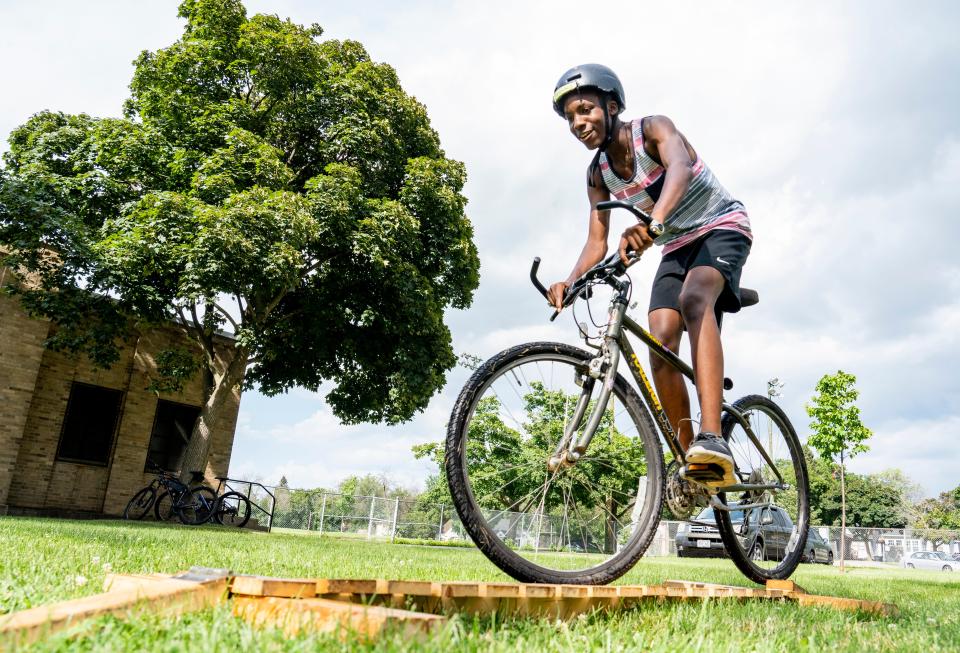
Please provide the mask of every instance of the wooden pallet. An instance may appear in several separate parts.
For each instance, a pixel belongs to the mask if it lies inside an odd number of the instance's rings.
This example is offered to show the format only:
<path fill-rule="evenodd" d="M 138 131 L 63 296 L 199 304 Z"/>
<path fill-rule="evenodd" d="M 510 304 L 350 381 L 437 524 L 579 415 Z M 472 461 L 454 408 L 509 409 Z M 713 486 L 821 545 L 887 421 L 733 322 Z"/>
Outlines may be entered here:
<path fill-rule="evenodd" d="M 899 610 L 892 604 L 837 597 L 811 595 L 791 581 L 769 581 L 764 588 L 752 588 L 673 580 L 657 585 L 627 585 L 599 586 L 466 582 L 292 578 L 275 578 L 234 574 L 222 569 L 195 568 L 177 575 L 151 575 L 109 574 L 102 594 L 0 616 L 0 638 L 12 638 L 15 644 L 26 643 L 94 616 L 110 614 L 120 617 L 141 609 L 173 614 L 206 608 L 229 600 L 233 614 L 261 627 L 279 627 L 290 635 L 305 629 L 320 632 L 335 630 L 370 639 L 388 627 L 411 635 L 428 633 L 446 623 L 443 615 L 458 612 L 474 614 L 567 619 L 586 612 L 628 609 L 645 602 L 724 600 L 776 600 L 895 616 Z"/>

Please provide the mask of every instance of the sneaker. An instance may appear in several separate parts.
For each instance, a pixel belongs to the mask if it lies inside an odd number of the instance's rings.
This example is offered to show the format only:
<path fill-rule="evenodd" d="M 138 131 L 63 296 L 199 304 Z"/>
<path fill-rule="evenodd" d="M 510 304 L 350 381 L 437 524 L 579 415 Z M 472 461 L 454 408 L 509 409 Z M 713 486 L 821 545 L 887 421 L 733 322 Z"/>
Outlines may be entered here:
<path fill-rule="evenodd" d="M 714 433 L 708 432 L 701 432 L 695 438 L 686 452 L 686 465 L 683 471 L 683 477 L 708 486 L 721 487 L 737 484 L 739 480 L 734 473 L 734 460 L 728 445 L 721 437 Z"/>

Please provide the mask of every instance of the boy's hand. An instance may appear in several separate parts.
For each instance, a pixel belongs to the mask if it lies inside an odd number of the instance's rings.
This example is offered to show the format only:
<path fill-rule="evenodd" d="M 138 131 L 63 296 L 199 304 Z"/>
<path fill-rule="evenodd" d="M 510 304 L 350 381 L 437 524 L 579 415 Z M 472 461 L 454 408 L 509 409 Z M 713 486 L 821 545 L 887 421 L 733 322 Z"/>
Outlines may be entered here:
<path fill-rule="evenodd" d="M 625 266 L 629 264 L 628 254 L 629 250 L 635 252 L 638 256 L 644 251 L 653 245 L 654 241 L 648 232 L 646 225 L 642 224 L 636 224 L 626 229 L 623 233 L 620 240 L 619 249 L 620 257 Z"/>
<path fill-rule="evenodd" d="M 548 302 L 559 311 L 563 309 L 563 301 L 565 293 L 569 285 L 566 281 L 553 283 L 549 288 L 547 294 Z"/>

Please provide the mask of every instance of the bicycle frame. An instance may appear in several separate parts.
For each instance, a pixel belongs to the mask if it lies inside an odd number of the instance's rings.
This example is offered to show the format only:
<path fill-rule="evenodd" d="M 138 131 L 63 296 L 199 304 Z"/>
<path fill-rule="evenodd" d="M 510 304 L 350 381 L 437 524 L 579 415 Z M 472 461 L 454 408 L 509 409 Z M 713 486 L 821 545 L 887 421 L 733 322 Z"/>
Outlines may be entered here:
<path fill-rule="evenodd" d="M 584 391 L 551 462 L 556 464 L 573 463 L 586 451 L 604 412 L 613 386 L 621 356 L 627 359 L 630 371 L 648 407 L 652 412 L 662 437 L 679 464 L 685 464 L 685 455 L 678 439 L 634 349 L 625 333 L 632 333 L 650 350 L 694 383 L 694 370 L 678 356 L 664 346 L 650 333 L 626 314 L 630 285 L 629 281 L 610 279 L 608 283 L 618 291 L 610 304 L 609 319 L 598 357 L 600 363 L 591 362 L 588 374 L 594 379 L 603 379 L 600 393 L 589 421 L 573 447 L 568 446 L 581 424 L 592 394 L 594 381 L 584 381 Z M 744 483 L 718 488 L 717 492 L 742 491 L 785 490 L 788 486 L 776 466 L 752 429 L 745 415 L 724 400 L 721 409 L 736 418 L 753 444 L 777 477 L 777 482 L 756 484 Z M 711 506 L 726 511 L 732 510 L 712 494 Z M 766 506 L 771 502 L 736 506 L 740 509 Z"/>

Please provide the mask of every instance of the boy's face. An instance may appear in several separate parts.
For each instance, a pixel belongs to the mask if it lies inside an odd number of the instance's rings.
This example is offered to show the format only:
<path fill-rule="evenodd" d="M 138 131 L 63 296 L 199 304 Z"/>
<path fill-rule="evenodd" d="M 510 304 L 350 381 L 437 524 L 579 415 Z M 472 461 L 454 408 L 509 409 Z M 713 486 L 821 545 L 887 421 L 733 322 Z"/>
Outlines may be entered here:
<path fill-rule="evenodd" d="M 590 150 L 598 148 L 603 142 L 606 135 L 606 127 L 604 113 L 599 96 L 595 92 L 585 91 L 581 93 L 570 93 L 564 103 L 563 109 L 571 133 Z M 612 115 L 616 113 L 616 102 L 611 101 L 608 110 Z"/>

